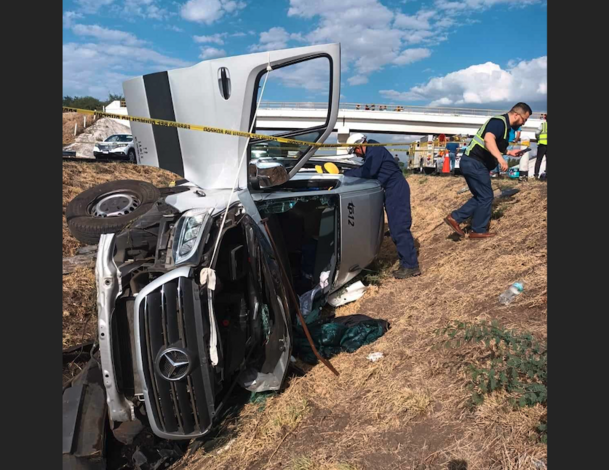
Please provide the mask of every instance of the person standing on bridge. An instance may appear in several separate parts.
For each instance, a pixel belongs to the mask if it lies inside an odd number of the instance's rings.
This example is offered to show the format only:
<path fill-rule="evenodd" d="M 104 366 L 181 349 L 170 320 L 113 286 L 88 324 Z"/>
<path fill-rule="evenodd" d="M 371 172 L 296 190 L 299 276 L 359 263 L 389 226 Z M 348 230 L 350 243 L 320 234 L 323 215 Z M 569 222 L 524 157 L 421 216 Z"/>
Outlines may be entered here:
<path fill-rule="evenodd" d="M 460 169 L 473 196 L 459 209 L 454 211 L 443 220 L 461 237 L 466 236 L 459 224 L 472 217 L 470 239 L 481 239 L 496 236 L 488 231 L 490 221 L 493 198 L 493 190 L 491 184 L 490 172 L 499 164 L 501 170 L 506 171 L 508 167 L 504 154 L 518 158 L 523 155 L 523 151 L 514 149 L 507 151 L 510 127 L 515 130 L 524 125 L 532 113 L 530 106 L 519 101 L 507 114 L 495 116 L 486 121 L 472 139 L 460 161 Z"/>
<path fill-rule="evenodd" d="M 358 168 L 344 171 L 345 176 L 373 179 L 377 179 L 385 191 L 385 208 L 387 215 L 389 228 L 392 239 L 396 246 L 399 258 L 400 266 L 393 274 L 396 279 L 403 279 L 420 275 L 420 271 L 413 237 L 410 230 L 412 222 L 410 200 L 410 188 L 393 156 L 386 148 L 381 146 L 368 147 L 357 144 L 372 143 L 379 143 L 374 140 L 368 140 L 364 134 L 356 133 L 347 138 L 347 144 L 351 145 L 348 154 L 355 154 L 364 159 L 363 165 Z"/>

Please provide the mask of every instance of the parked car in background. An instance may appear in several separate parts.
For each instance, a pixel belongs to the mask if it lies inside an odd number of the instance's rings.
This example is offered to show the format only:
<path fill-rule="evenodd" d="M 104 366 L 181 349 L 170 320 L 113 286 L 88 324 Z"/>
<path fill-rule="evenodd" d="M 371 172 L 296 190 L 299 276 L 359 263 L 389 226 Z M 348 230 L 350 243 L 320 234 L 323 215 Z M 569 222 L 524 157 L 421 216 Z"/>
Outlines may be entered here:
<path fill-rule="evenodd" d="M 136 163 L 136 153 L 134 139 L 131 134 L 116 134 L 108 137 L 103 142 L 99 142 L 94 145 L 94 156 L 98 159 L 114 159 L 127 160 L 132 163 Z"/>

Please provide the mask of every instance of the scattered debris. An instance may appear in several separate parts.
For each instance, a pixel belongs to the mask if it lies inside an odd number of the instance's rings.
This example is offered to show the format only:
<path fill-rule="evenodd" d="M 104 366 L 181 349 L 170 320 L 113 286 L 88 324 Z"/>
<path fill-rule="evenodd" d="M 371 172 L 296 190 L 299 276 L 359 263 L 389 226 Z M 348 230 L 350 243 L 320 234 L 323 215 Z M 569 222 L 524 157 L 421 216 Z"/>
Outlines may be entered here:
<path fill-rule="evenodd" d="M 106 468 L 104 447 L 105 437 L 105 420 L 107 416 L 105 394 L 102 375 L 98 360 L 92 357 L 80 374 L 71 381 L 71 387 L 63 389 L 63 425 L 62 429 L 63 459 L 63 468 L 84 468 L 99 469 Z"/>
<path fill-rule="evenodd" d="M 376 353 L 372 353 L 367 356 L 367 359 L 373 362 L 376 362 L 385 356 L 384 355 L 382 352 L 374 352 Z"/>
<path fill-rule="evenodd" d="M 68 348 L 63 350 L 63 364 L 79 361 L 80 362 L 85 362 L 91 360 L 91 354 L 93 350 L 95 345 L 95 341 L 91 341 L 85 343 Z"/>
<path fill-rule="evenodd" d="M 76 252 L 77 255 L 87 255 L 93 253 L 97 254 L 98 245 L 88 245 L 77 249 Z"/>
<path fill-rule="evenodd" d="M 534 458 L 532 458 L 532 461 L 535 466 L 535 468 L 540 469 L 546 470 L 547 468 L 546 464 L 542 461 Z"/>
<path fill-rule="evenodd" d="M 218 455 L 231 448 L 235 441 L 235 439 L 232 439 L 228 444 L 223 447 L 219 449 L 218 448 L 217 455 Z"/>
<path fill-rule="evenodd" d="M 78 269 L 83 267 L 87 268 L 91 268 L 95 266 L 96 257 L 97 255 L 95 250 L 86 254 L 82 254 L 76 255 L 72 257 L 67 258 L 63 258 L 63 262 L 62 269 L 63 275 L 72 273 Z"/>
<path fill-rule="evenodd" d="M 136 467 L 140 467 L 148 463 L 148 459 L 146 455 L 138 448 L 133 454 L 132 456 L 132 460 Z"/>
<path fill-rule="evenodd" d="M 139 420 L 135 419 L 136 420 L 130 421 L 122 422 L 117 428 L 112 431 L 116 439 L 120 442 L 126 445 L 132 444 L 134 439 L 144 428 L 144 426 Z"/>
<path fill-rule="evenodd" d="M 328 301 L 329 304 L 334 307 L 338 307 L 350 302 L 356 301 L 363 296 L 367 289 L 367 287 L 360 280 L 336 292 L 329 296 Z"/>
<path fill-rule="evenodd" d="M 375 319 L 363 314 L 350 315 L 331 318 L 314 318 L 311 314 L 307 319 L 311 336 L 316 348 L 321 356 L 327 359 L 341 352 L 351 353 L 363 346 L 372 343 L 385 334 L 390 328 L 389 322 L 379 319 Z M 301 360 L 309 364 L 316 364 L 317 360 L 300 326 L 296 325 L 294 329 L 294 351 Z"/>
<path fill-rule="evenodd" d="M 514 188 L 509 188 L 501 191 L 499 195 L 495 197 L 501 198 L 505 198 L 510 197 L 520 192 L 520 189 Z"/>
<path fill-rule="evenodd" d="M 495 198 L 505 198 L 510 197 L 514 195 L 519 192 L 520 192 L 520 189 L 514 188 L 500 189 L 502 188 L 494 188 L 493 194 Z M 458 191 L 457 190 L 457 194 L 461 194 L 466 192 L 470 189 L 466 186 Z"/>
<path fill-rule="evenodd" d="M 499 296 L 499 302 L 504 305 L 507 305 L 513 301 L 524 289 L 524 281 L 514 283 L 505 291 Z"/>

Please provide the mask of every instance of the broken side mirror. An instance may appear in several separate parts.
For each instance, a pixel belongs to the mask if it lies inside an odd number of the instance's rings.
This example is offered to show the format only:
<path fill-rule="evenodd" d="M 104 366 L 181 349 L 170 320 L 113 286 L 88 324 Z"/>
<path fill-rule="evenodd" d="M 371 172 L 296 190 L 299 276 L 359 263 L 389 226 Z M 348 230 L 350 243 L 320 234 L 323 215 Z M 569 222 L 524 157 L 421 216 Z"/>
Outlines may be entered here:
<path fill-rule="evenodd" d="M 256 179 L 260 188 L 267 188 L 280 185 L 288 181 L 289 177 L 286 168 L 281 163 L 275 162 L 256 161 L 250 164 L 250 175 L 255 171 Z"/>

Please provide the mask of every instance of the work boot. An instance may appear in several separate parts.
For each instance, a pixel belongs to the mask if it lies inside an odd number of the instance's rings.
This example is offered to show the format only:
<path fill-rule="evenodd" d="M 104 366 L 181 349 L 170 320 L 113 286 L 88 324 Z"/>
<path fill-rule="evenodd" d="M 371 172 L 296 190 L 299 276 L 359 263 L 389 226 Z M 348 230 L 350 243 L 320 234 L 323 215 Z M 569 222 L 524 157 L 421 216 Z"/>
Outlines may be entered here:
<path fill-rule="evenodd" d="M 408 268 L 401 266 L 400 267 L 400 268 L 393 272 L 393 274 L 394 278 L 399 279 L 404 279 L 421 275 L 421 272 L 418 266 L 414 268 Z"/>
<path fill-rule="evenodd" d="M 480 233 L 474 232 L 470 232 L 469 237 L 469 239 L 483 239 L 490 238 L 496 236 L 496 233 L 486 232 Z"/>

